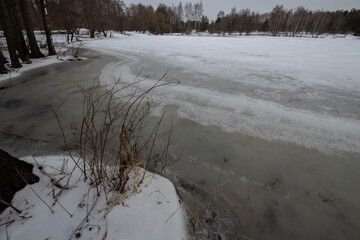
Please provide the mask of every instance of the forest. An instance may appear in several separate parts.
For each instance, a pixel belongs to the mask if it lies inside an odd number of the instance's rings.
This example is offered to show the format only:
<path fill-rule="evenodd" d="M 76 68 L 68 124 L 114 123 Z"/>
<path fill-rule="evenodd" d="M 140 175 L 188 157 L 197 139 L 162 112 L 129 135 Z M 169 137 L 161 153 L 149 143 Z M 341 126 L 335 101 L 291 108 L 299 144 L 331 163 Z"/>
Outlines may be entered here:
<path fill-rule="evenodd" d="M 247 33 L 255 31 L 270 32 L 274 35 L 280 32 L 298 33 L 303 32 L 314 34 L 331 33 L 346 33 L 351 32 L 356 34 L 360 34 L 360 10 L 356 9 L 349 11 L 340 10 L 336 11 L 323 11 L 319 10 L 315 11 L 309 10 L 301 6 L 295 9 L 287 9 L 283 6 L 275 6 L 271 12 L 263 13 L 254 12 L 249 9 L 242 9 L 238 10 L 234 7 L 228 14 L 220 9 L 216 20 L 211 21 L 207 16 L 204 16 L 204 6 L 202 2 L 195 3 L 189 2 L 168 6 L 164 4 L 160 4 L 154 8 L 155 6 L 139 4 L 127 6 L 120 0 L 47 0 L 49 16 L 49 20 L 53 29 L 58 29 L 65 30 L 70 33 L 75 32 L 81 27 L 89 29 L 91 37 L 94 37 L 95 32 L 105 32 L 106 30 L 129 31 L 148 31 L 155 34 L 170 33 L 188 33 L 193 30 L 200 31 L 204 31 L 208 30 L 210 33 L 233 32 L 243 32 Z M 35 28 L 42 29 L 41 7 L 38 0 L 33 4 L 29 4 L 31 14 L 34 20 Z"/>
<path fill-rule="evenodd" d="M 93 38 L 98 34 L 108 35 L 108 30 L 149 32 L 154 34 L 175 33 L 189 34 L 193 32 L 226 33 L 238 32 L 243 33 L 260 32 L 275 36 L 281 35 L 294 36 L 305 33 L 317 36 L 324 33 L 337 34 L 351 33 L 355 35 L 360 35 L 360 10 L 356 9 L 349 11 L 340 10 L 336 11 L 312 11 L 300 6 L 295 9 L 287 9 L 283 6 L 275 6 L 271 12 L 260 13 L 245 9 L 238 10 L 234 7 L 228 14 L 220 10 L 216 20 L 210 21 L 208 17 L 204 15 L 204 6 L 202 1 L 195 3 L 189 2 L 168 6 L 164 4 L 159 4 L 156 9 L 152 5 L 134 4 L 126 6 L 122 0 L 0 0 L 1 16 L 1 26 L 6 40 L 12 68 L 21 68 L 19 58 L 24 62 L 29 62 L 31 58 L 37 58 L 45 56 L 40 50 L 33 30 L 44 30 L 46 35 L 46 44 L 50 56 L 56 54 L 51 37 L 51 29 L 60 30 L 67 34 L 67 42 L 72 41 L 81 28 L 89 29 L 89 37 Z M 0 73 L 6 73 L 5 65 L 8 61 L 0 51 Z"/>

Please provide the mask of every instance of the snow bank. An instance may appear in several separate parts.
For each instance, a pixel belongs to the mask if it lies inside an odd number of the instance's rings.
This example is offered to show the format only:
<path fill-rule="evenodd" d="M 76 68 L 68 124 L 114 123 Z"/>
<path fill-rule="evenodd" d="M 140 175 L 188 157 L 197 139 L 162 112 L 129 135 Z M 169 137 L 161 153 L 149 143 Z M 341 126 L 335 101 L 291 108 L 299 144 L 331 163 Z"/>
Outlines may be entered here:
<path fill-rule="evenodd" d="M 147 172 L 143 183 L 138 188 L 134 183 L 134 179 L 127 184 L 128 189 L 125 194 L 108 196 L 108 199 L 114 197 L 116 205 L 112 206 L 107 205 L 104 194 L 98 197 L 94 188 L 89 188 L 89 183 L 83 181 L 80 170 L 75 170 L 70 181 L 70 188 L 63 191 L 57 202 L 53 199 L 61 190 L 50 183 L 50 179 L 57 180 L 63 185 L 66 181 L 66 174 L 71 171 L 74 165 L 69 157 L 63 156 L 47 156 L 34 159 L 30 157 L 23 158 L 23 160 L 44 167 L 40 170 L 34 166 L 34 173 L 40 177 L 40 182 L 27 187 L 15 194 L 12 204 L 23 212 L 19 214 L 8 208 L 0 215 L 0 239 L 16 239 L 49 239 L 53 240 L 74 239 L 157 239 L 186 239 L 186 226 L 184 213 L 173 185 L 166 179 L 158 175 Z M 133 172 L 133 178 L 141 178 L 143 169 L 139 169 Z M 35 195 L 31 188 L 42 198 L 43 202 Z M 46 206 L 44 202 L 50 206 L 53 212 Z"/>

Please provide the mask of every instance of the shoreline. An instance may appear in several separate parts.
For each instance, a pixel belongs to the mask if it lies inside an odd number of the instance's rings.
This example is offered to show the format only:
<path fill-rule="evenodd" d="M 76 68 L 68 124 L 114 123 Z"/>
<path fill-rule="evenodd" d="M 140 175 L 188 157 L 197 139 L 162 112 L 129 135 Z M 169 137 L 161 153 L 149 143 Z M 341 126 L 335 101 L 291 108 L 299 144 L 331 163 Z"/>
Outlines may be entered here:
<path fill-rule="evenodd" d="M 64 62 L 58 59 L 57 60 L 57 56 L 49 56 L 39 59 L 31 59 L 32 63 L 28 64 L 24 63 L 22 64 L 22 68 L 16 69 L 9 69 L 9 72 L 6 74 L 1 74 L 0 77 L 0 83 L 3 83 L 7 81 L 10 82 L 11 80 L 12 79 L 20 76 L 27 72 L 27 71 L 35 69 L 57 63 Z"/>
<path fill-rule="evenodd" d="M 112 192 L 106 197 L 103 192 L 98 197 L 95 188 L 89 182 L 82 179 L 80 170 L 76 169 L 72 171 L 74 164 L 69 156 L 50 156 L 24 157 L 20 159 L 34 165 L 33 173 L 40 178 L 39 182 L 27 186 L 15 194 L 11 203 L 23 212 L 19 214 L 8 208 L 1 213 L 0 224 L 6 223 L 6 232 L 4 227 L 0 228 L 0 238 L 17 239 L 41 239 L 50 238 L 55 240 L 70 239 L 74 236 L 99 239 L 105 236 L 111 239 L 119 237 L 123 239 L 154 239 L 168 240 L 170 235 L 177 237 L 173 239 L 187 239 L 186 216 L 173 184 L 168 180 L 156 174 L 146 171 L 143 184 L 138 185 L 144 169 L 133 169 L 125 192 L 115 198 Z M 67 185 L 67 176 L 71 172 L 72 179 L 67 189 L 54 189 L 49 179 L 58 179 L 56 183 L 63 186 Z M 84 196 L 88 196 L 87 201 L 84 200 Z M 110 205 L 107 199 L 112 199 Z M 47 203 L 49 209 L 42 203 Z M 37 192 L 38 197 L 32 192 Z M 92 227 L 98 229 L 92 231 Z M 53 192 L 53 195 L 47 193 Z"/>
<path fill-rule="evenodd" d="M 176 143 L 170 156 L 176 158 L 180 155 L 184 159 L 173 166 L 174 183 L 180 187 L 180 192 L 187 191 L 184 199 L 191 202 L 202 223 L 208 225 L 208 234 L 219 234 L 227 232 L 230 224 L 239 224 L 234 229 L 244 236 L 260 239 L 270 225 L 269 236 L 274 238 L 289 237 L 297 230 L 288 225 L 289 221 L 302 226 L 312 236 L 328 236 L 329 232 L 333 238 L 341 238 L 343 233 L 332 227 L 335 223 L 353 235 L 359 232 L 337 216 L 342 215 L 356 223 L 353 209 L 358 209 L 359 205 L 354 201 L 353 194 L 358 194 L 354 186 L 347 183 L 360 181 L 358 171 L 359 164 L 356 160 L 358 155 L 334 156 L 330 157 L 313 150 L 288 144 L 276 143 L 232 133 L 223 132 L 220 128 L 212 125 L 203 125 L 191 120 L 184 119 L 177 115 L 173 118 Z M 64 98 L 68 98 L 68 102 L 64 104 L 62 113 L 65 120 L 69 136 L 71 136 L 72 117 L 81 111 L 80 98 L 76 97 L 75 85 L 79 84 L 85 87 L 87 82 L 95 76 L 99 77 L 103 67 L 119 59 L 90 50 L 87 54 L 91 55 L 88 60 L 71 65 L 63 64 L 55 65 L 50 72 L 45 69 L 34 70 L 31 74 L 35 76 L 34 83 L 25 83 L 14 88 L 0 109 L 0 113 L 5 109 L 12 112 L 6 119 L 2 119 L 3 125 L 14 134 L 28 136 L 27 144 L 34 146 L 43 155 L 49 148 L 45 149 L 46 145 L 54 148 L 57 152 L 61 151 L 62 142 L 59 136 L 47 136 L 48 131 L 57 127 L 51 127 L 52 116 L 45 113 L 47 103 L 56 108 Z M 228 201 L 224 200 L 220 192 L 216 190 L 216 198 L 220 203 L 214 200 L 214 186 L 228 182 L 231 178 L 231 184 L 226 184 L 220 189 Z M 169 119 L 159 132 L 162 137 L 171 127 Z M 334 209 L 319 196 L 322 196 L 336 202 L 338 208 Z M 25 127 L 21 128 L 12 127 L 20 118 L 27 122 Z M 320 224 L 317 229 L 312 228 L 310 218 L 317 217 Z M 15 145 L 9 138 L 4 145 L 23 148 L 23 144 Z M 176 106 L 163 109 L 173 115 L 177 114 Z M 38 113 L 31 112 L 28 108 L 39 109 Z M 315 207 L 318 214 L 312 213 Z M 180 179 L 187 179 L 184 184 Z M 199 202 L 205 206 L 199 207 Z M 14 115 L 17 111 L 22 114 Z M 21 106 L 26 102 L 28 106 Z M 236 215 L 233 219 L 230 214 Z M 47 80 L 53 77 L 53 81 Z"/>

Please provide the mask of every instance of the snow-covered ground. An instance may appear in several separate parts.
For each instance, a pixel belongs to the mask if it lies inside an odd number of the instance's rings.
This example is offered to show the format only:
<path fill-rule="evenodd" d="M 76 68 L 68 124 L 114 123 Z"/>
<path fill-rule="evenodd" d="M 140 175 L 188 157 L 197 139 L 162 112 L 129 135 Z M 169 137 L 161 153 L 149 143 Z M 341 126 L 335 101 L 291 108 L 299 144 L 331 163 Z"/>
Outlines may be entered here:
<path fill-rule="evenodd" d="M 124 82 L 132 82 L 140 72 L 140 78 L 147 78 L 139 84 L 140 88 L 145 89 L 151 86 L 167 71 L 167 81 L 180 81 L 180 85 L 166 87 L 153 91 L 152 98 L 161 105 L 174 104 L 179 106 L 178 114 L 182 117 L 190 119 L 206 125 L 217 125 L 227 131 L 240 133 L 268 140 L 286 142 L 317 149 L 326 153 L 346 151 L 360 152 L 360 90 L 360 40 L 354 37 L 336 38 L 298 38 L 249 36 L 251 37 L 206 37 L 184 36 L 157 36 L 134 34 L 127 37 L 115 38 L 88 42 L 86 46 L 119 57 L 119 62 L 111 64 L 104 69 L 100 78 L 105 83 L 111 84 L 119 75 Z"/>
<path fill-rule="evenodd" d="M 55 63 L 62 62 L 56 57 L 58 56 L 49 56 L 44 58 L 38 59 L 31 59 L 32 63 L 30 64 L 23 63 L 22 66 L 22 68 L 16 69 L 10 69 L 9 73 L 5 74 L 0 74 L 0 82 L 12 81 L 11 80 L 11 79 L 18 76 L 22 73 L 26 71 L 40 67 L 41 67 Z"/>
<path fill-rule="evenodd" d="M 30 64 L 26 63 L 22 63 L 22 68 L 14 69 L 10 68 L 10 57 L 8 51 L 3 51 L 4 56 L 9 62 L 8 67 L 9 65 L 9 72 L 6 74 L 0 74 L 0 82 L 9 81 L 13 78 L 20 76 L 23 73 L 29 70 L 37 68 L 46 66 L 51 64 L 58 63 L 63 61 L 72 60 L 71 58 L 72 52 L 67 50 L 68 47 L 72 47 L 76 48 L 81 45 L 81 42 L 75 41 L 79 39 L 81 40 L 84 36 L 76 35 L 74 41 L 70 44 L 66 44 L 66 35 L 62 34 L 53 34 L 52 37 L 57 53 L 57 56 L 47 56 L 48 53 L 46 48 L 41 48 L 40 50 L 46 57 L 38 59 L 32 59 Z M 40 31 L 35 31 L 35 35 L 38 42 L 40 46 L 45 45 L 46 41 L 46 36 Z M 2 37 L 0 40 L 0 46 L 6 46 L 6 40 Z"/>
<path fill-rule="evenodd" d="M 76 239 L 155 239 L 172 239 L 181 240 L 187 238 L 185 214 L 172 183 L 158 175 L 147 172 L 143 183 L 138 188 L 137 184 L 141 178 L 143 170 L 139 168 L 133 172 L 132 177 L 127 186 L 127 191 L 123 194 L 114 193 L 107 198 L 112 199 L 113 205 L 107 205 L 104 194 L 97 197 L 96 189 L 89 186 L 89 182 L 84 182 L 81 172 L 78 168 L 73 172 L 68 189 L 62 190 L 54 186 L 50 180 L 52 179 L 64 186 L 74 165 L 71 159 L 66 156 L 49 156 L 45 157 L 26 157 L 22 159 L 34 165 L 34 174 L 40 177 L 40 181 L 17 192 L 11 203 L 23 213 L 17 213 L 9 207 L 0 215 L 0 239 L 49 239 L 53 240 Z M 41 171 L 37 166 L 42 166 Z"/>

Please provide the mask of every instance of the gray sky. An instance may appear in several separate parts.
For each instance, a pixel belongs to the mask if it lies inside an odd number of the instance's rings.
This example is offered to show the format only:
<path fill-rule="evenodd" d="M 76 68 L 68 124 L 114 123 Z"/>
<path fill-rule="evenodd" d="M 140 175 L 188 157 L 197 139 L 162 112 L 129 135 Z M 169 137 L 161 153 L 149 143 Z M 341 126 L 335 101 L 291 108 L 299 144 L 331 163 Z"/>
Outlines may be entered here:
<path fill-rule="evenodd" d="M 360 0 L 203 0 L 204 10 L 204 14 L 208 16 L 210 19 L 214 20 L 219 10 L 223 10 L 226 13 L 230 12 L 231 8 L 235 6 L 237 10 L 245 8 L 249 8 L 254 11 L 263 12 L 267 12 L 269 11 L 278 4 L 279 5 L 283 4 L 287 8 L 295 8 L 302 5 L 306 8 L 313 10 L 321 9 L 328 10 L 342 10 L 340 9 L 349 10 L 355 8 L 360 9 Z M 155 9 L 159 3 L 164 3 L 168 5 L 174 4 L 177 5 L 181 0 L 123 0 L 128 5 L 131 3 L 137 3 L 141 2 L 145 5 L 152 5 Z M 184 7 L 185 2 L 199 2 L 196 0 L 183 0 L 182 2 Z"/>

